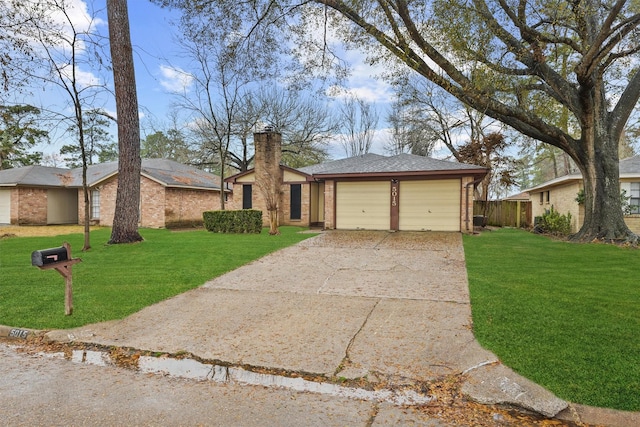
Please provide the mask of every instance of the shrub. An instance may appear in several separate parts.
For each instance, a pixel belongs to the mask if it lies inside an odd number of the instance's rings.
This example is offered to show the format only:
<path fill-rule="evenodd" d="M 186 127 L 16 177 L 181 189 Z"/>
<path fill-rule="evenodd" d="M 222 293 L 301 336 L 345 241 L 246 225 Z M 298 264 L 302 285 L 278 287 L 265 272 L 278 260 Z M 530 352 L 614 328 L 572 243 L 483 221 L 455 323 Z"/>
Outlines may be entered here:
<path fill-rule="evenodd" d="M 545 213 L 540 217 L 536 217 L 536 225 L 534 229 L 535 232 L 542 233 L 565 236 L 569 235 L 571 232 L 571 214 L 562 215 L 551 206 L 550 210 L 545 210 Z"/>
<path fill-rule="evenodd" d="M 203 217 L 205 228 L 209 231 L 219 233 L 252 233 L 259 234 L 262 230 L 262 212 L 257 210 L 220 210 L 216 211 L 209 211 L 203 212 Z"/>

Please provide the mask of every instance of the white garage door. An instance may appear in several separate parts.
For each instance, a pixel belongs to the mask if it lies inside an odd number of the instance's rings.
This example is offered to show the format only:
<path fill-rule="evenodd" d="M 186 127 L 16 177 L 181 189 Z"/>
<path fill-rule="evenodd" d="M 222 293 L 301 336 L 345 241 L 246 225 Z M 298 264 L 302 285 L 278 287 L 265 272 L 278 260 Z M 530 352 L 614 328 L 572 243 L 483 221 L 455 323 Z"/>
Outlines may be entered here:
<path fill-rule="evenodd" d="M 336 228 L 341 229 L 353 229 L 386 230 L 390 228 L 390 181 L 376 182 L 338 182 L 336 189 Z"/>
<path fill-rule="evenodd" d="M 399 230 L 460 231 L 460 180 L 438 180 L 400 181 L 399 214 Z"/>
<path fill-rule="evenodd" d="M 10 208 L 11 194 L 11 190 L 0 190 L 0 224 L 10 224 Z"/>

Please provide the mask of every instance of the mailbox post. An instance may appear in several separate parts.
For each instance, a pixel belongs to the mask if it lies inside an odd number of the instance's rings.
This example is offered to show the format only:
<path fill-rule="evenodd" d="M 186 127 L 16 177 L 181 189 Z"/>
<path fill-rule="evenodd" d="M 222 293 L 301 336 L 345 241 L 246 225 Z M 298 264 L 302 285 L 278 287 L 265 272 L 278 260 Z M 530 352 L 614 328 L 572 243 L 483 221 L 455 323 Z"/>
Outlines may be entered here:
<path fill-rule="evenodd" d="M 62 247 L 34 251 L 32 254 L 32 265 L 38 267 L 42 270 L 54 269 L 60 273 L 65 279 L 65 315 L 71 315 L 73 311 L 72 273 L 72 265 L 83 261 L 79 258 L 73 259 L 71 255 L 71 248 L 69 243 L 64 242 Z"/>

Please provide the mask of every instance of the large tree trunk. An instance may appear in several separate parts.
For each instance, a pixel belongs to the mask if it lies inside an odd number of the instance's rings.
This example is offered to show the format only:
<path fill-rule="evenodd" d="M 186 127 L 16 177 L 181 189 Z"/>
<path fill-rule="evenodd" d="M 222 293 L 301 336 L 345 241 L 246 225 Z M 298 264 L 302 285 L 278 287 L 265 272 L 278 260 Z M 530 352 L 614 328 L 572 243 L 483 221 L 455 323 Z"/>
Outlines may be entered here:
<path fill-rule="evenodd" d="M 604 100 L 604 93 L 599 97 L 593 95 L 599 92 L 595 90 L 590 93 L 589 99 L 590 113 L 586 115 L 582 130 L 582 143 L 586 149 L 581 150 L 576 160 L 583 176 L 585 198 L 584 207 L 585 215 L 583 224 L 579 232 L 572 236 L 572 240 L 589 242 L 597 240 L 610 242 L 620 240 L 636 243 L 638 238 L 628 227 L 624 221 L 624 216 L 621 201 L 619 177 L 619 160 L 618 149 L 620 136 L 611 130 L 610 119 Z"/>
<path fill-rule="evenodd" d="M 587 165 L 580 165 L 583 178 L 585 194 L 584 210 L 585 214 L 583 225 L 577 234 L 573 235 L 571 240 L 582 241 L 591 241 L 598 240 L 609 241 L 622 240 L 636 242 L 637 238 L 629 229 L 624 220 L 621 202 L 619 179 L 619 165 L 617 149 L 617 141 L 611 141 L 600 145 L 601 149 L 590 153 L 592 157 Z"/>
<path fill-rule="evenodd" d="M 137 242 L 143 240 L 138 231 L 140 200 L 140 174 L 141 170 L 139 118 L 132 50 L 126 0 L 107 0 L 108 20 L 117 114 L 119 155 L 118 178 L 115 212 L 110 244 Z"/>

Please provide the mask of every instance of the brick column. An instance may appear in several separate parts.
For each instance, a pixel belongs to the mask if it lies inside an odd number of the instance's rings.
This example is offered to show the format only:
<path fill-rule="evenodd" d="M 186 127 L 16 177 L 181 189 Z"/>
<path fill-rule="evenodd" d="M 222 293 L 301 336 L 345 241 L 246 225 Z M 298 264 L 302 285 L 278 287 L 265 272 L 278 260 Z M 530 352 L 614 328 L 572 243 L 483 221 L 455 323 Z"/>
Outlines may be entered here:
<path fill-rule="evenodd" d="M 255 172 L 255 190 L 259 191 L 265 203 L 263 217 L 268 215 L 269 205 L 276 204 L 278 216 L 278 224 L 281 224 L 283 216 L 281 195 L 282 177 L 280 168 L 281 154 L 281 134 L 270 130 L 266 130 L 262 132 L 254 133 L 255 154 L 254 158 Z"/>

